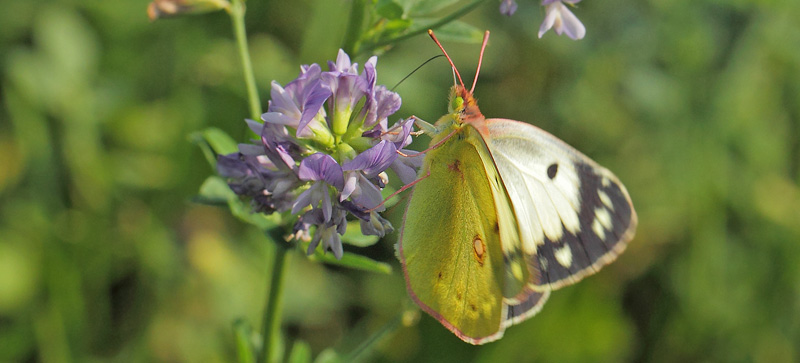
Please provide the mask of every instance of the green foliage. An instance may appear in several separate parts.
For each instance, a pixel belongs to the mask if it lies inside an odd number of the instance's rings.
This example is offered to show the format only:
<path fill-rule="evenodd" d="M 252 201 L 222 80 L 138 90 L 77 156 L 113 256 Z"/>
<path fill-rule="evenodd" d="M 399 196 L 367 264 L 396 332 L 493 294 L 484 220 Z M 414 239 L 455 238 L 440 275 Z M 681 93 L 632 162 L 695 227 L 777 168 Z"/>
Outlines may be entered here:
<path fill-rule="evenodd" d="M 361 359 L 388 361 L 726 361 L 791 362 L 800 359 L 800 65 L 800 3 L 793 1 L 584 1 L 574 11 L 587 27 L 587 38 L 577 42 L 550 33 L 536 37 L 543 12 L 531 1 L 519 1 L 519 12 L 509 19 L 497 13 L 498 1 L 393 1 L 368 1 L 356 39 L 358 63 L 379 52 L 379 83 L 391 85 L 439 51 L 424 34 L 425 27 L 473 5 L 470 14 L 438 30 L 466 80 L 477 61 L 478 48 L 472 43 L 485 27 L 493 32 L 476 91 L 484 115 L 528 121 L 550 131 L 614 171 L 627 186 L 639 214 L 640 227 L 627 252 L 597 275 L 554 293 L 539 315 L 509 330 L 501 341 L 482 347 L 467 346 L 427 315 L 407 321 Z M 256 345 L 275 245 L 262 233 L 275 222 L 251 212 L 209 168 L 216 155 L 253 136 L 242 120 L 250 116 L 230 20 L 224 12 L 148 22 L 143 1 L 29 1 L 6 1 L 0 14 L 0 323 L 0 361 L 219 361 L 248 360 L 246 350 Z M 407 308 L 407 295 L 392 244 L 399 231 L 380 241 L 347 237 L 345 266 L 316 263 L 294 251 L 287 264 L 282 345 L 290 362 L 339 361 Z M 299 65 L 331 59 L 346 37 L 350 2 L 323 0 L 248 2 L 247 24 L 257 86 L 265 108 L 272 78 L 283 84 L 296 76 Z M 452 74 L 444 61 L 431 62 L 397 88 L 404 102 L 396 117 L 416 115 L 431 122 L 445 111 Z M 399 228 L 405 203 L 401 201 L 387 212 Z M 311 256 L 326 263 L 331 254 Z"/>

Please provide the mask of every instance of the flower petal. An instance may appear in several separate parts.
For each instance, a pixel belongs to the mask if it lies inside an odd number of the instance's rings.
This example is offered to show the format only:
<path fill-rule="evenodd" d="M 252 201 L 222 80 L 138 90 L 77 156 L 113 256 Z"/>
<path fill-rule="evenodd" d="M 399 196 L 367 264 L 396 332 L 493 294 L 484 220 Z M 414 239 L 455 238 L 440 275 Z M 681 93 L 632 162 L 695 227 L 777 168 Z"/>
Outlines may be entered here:
<path fill-rule="evenodd" d="M 319 189 L 320 191 L 322 204 L 321 207 L 323 214 L 324 219 L 326 222 L 330 220 L 332 212 L 332 207 L 330 195 L 328 188 L 323 186 Z"/>
<path fill-rule="evenodd" d="M 538 33 L 538 37 L 541 38 L 548 30 L 552 28 L 556 21 L 559 16 L 559 14 L 556 8 L 556 4 L 548 4 L 546 10 L 546 15 L 541 25 Z M 544 0 L 542 5 L 545 5 Z"/>
<path fill-rule="evenodd" d="M 270 92 L 271 99 L 269 103 L 268 112 L 278 112 L 283 114 L 290 118 L 299 119 L 300 114 L 300 110 L 298 107 L 296 94 L 294 89 L 290 89 L 288 90 L 281 87 L 279 83 L 272 81 L 271 84 L 271 94 Z"/>
<path fill-rule="evenodd" d="M 217 170 L 220 175 L 231 178 L 243 178 L 253 174 L 248 165 L 241 159 L 239 153 L 233 153 L 231 154 L 218 156 L 217 163 Z"/>
<path fill-rule="evenodd" d="M 391 233 L 393 231 L 393 227 L 389 221 L 381 217 L 377 212 L 374 211 L 370 213 L 369 220 L 365 220 L 361 219 L 360 223 L 362 234 L 367 235 L 373 235 L 377 236 L 382 237 L 387 233 Z"/>
<path fill-rule="evenodd" d="M 419 157 L 399 157 L 392 163 L 390 167 L 397 175 L 403 184 L 408 184 L 417 179 L 418 169 L 421 165 L 423 158 L 418 156 Z"/>
<path fill-rule="evenodd" d="M 306 207 L 311 204 L 312 195 L 314 191 L 312 187 L 302 192 L 297 198 L 294 204 L 293 203 L 291 214 L 297 214 Z"/>
<path fill-rule="evenodd" d="M 409 119 L 401 120 L 397 121 L 387 132 L 381 135 L 381 139 L 389 141 L 394 143 L 397 149 L 400 149 L 410 144 L 413 140 L 410 134 L 413 128 L 413 118 L 407 118 Z"/>
<path fill-rule="evenodd" d="M 327 250 L 329 248 L 337 259 L 341 259 L 343 254 L 343 249 L 341 241 L 340 236 L 336 230 L 335 226 L 331 226 L 324 229 L 322 238 L 324 246 Z"/>
<path fill-rule="evenodd" d="M 394 144 L 386 140 L 383 140 L 374 146 L 358 155 L 352 160 L 344 164 L 342 169 L 346 171 L 355 170 L 361 170 L 368 178 L 372 178 L 376 176 L 381 172 L 387 169 L 392 162 L 397 158 L 396 148 Z"/>
<path fill-rule="evenodd" d="M 378 188 L 363 175 L 358 175 L 358 187 L 356 188 L 357 192 L 350 196 L 355 204 L 365 207 L 368 209 L 374 208 L 384 200 Z M 386 209 L 382 206 L 379 211 Z"/>
<path fill-rule="evenodd" d="M 350 59 L 346 52 L 343 51 L 343 49 L 339 49 L 336 62 L 334 63 L 329 61 L 329 68 L 331 72 L 356 74 L 357 73 L 355 68 L 358 64 L 352 64 Z"/>
<path fill-rule="evenodd" d="M 298 172 L 298 176 L 301 180 L 310 181 L 324 181 L 340 190 L 343 188 L 344 180 L 342 169 L 340 165 L 329 155 L 321 153 L 316 153 L 304 159 L 301 163 Z"/>
<path fill-rule="evenodd" d="M 575 40 L 581 39 L 585 36 L 586 30 L 584 26 L 581 22 L 566 6 L 562 4 L 557 4 L 560 8 L 561 18 L 561 24 L 560 29 L 565 33 L 571 38 Z"/>
<path fill-rule="evenodd" d="M 250 119 L 245 120 L 248 126 L 254 134 L 259 135 L 261 135 L 263 127 L 264 127 L 263 123 L 255 121 Z"/>
<path fill-rule="evenodd" d="M 357 177 L 358 173 L 351 171 L 346 173 L 344 186 L 341 193 L 340 198 L 340 202 L 346 199 L 355 191 L 357 184 Z"/>

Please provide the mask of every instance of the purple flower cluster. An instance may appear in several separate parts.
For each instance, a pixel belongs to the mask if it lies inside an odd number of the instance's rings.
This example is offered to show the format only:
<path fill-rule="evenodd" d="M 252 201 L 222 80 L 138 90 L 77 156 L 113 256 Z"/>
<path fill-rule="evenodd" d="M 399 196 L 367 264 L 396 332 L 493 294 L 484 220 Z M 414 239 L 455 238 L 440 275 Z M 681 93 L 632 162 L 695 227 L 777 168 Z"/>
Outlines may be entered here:
<path fill-rule="evenodd" d="M 393 230 L 391 224 L 377 213 L 383 210 L 381 189 L 388 183 L 387 169 L 392 169 L 404 184 L 414 181 L 422 158 L 399 157 L 398 152 L 411 143 L 412 119 L 400 120 L 388 128 L 388 117 L 398 110 L 401 104 L 399 95 L 376 83 L 376 57 L 369 58 L 361 73 L 346 53 L 340 50 L 336 62 L 329 62 L 327 72 L 317 64 L 302 66 L 299 76 L 284 87 L 273 81 L 268 111 L 262 115 L 263 124 L 247 119 L 248 126 L 261 138 L 254 144 L 240 144 L 238 153 L 220 156 L 218 160 L 218 172 L 228 179 L 230 188 L 239 195 L 251 198 L 254 210 L 263 213 L 290 211 L 298 217 L 293 230 L 295 238 L 312 239 L 307 251 L 310 255 L 322 242 L 324 250 L 331 250 L 338 259 L 342 257 L 341 235 L 345 233 L 348 214 L 360 220 L 362 234 L 382 236 Z"/>
<path fill-rule="evenodd" d="M 546 14 L 539 30 L 538 37 L 541 38 L 546 32 L 552 28 L 558 35 L 565 34 L 569 37 L 575 40 L 581 39 L 585 36 L 586 30 L 584 26 L 578 18 L 569 10 L 565 4 L 574 5 L 582 0 L 541 0 L 541 5 L 545 7 Z M 517 8 L 516 0 L 501 0 L 500 11 L 503 14 L 509 16 L 513 15 Z"/>

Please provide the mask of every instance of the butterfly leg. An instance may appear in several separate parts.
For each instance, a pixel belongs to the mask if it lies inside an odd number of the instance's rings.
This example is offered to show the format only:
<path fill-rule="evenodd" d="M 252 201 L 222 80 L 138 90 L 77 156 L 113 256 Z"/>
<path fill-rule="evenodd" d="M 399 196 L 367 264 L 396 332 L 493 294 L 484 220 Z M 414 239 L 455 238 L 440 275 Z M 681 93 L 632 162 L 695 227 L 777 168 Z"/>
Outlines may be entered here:
<path fill-rule="evenodd" d="M 429 171 L 423 176 L 405 185 L 385 198 L 381 203 L 374 207 L 365 211 L 366 213 L 370 213 L 384 205 L 387 201 L 402 192 L 408 189 L 424 179 L 430 176 L 430 169 Z"/>
<path fill-rule="evenodd" d="M 414 119 L 414 124 L 420 129 L 421 133 L 437 134 L 438 132 L 437 128 L 432 124 L 419 118 L 413 115 L 409 117 L 413 119 Z"/>

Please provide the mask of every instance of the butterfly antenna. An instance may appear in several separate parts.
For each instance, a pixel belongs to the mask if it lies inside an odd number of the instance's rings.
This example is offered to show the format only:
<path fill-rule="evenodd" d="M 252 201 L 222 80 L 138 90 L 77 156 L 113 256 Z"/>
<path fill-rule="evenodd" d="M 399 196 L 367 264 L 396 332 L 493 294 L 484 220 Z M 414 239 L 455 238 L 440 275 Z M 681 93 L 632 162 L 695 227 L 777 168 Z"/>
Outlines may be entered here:
<path fill-rule="evenodd" d="M 458 79 L 461 86 L 465 88 L 464 83 L 457 69 L 452 60 L 447 53 L 443 47 L 435 36 L 433 30 L 429 29 L 428 32 L 429 35 L 434 41 L 441 50 L 448 61 L 451 65 L 452 68 L 457 76 Z"/>
<path fill-rule="evenodd" d="M 443 57 L 445 56 L 443 55 L 437 55 L 433 57 L 432 57 L 424 62 L 413 70 L 396 84 L 395 86 L 390 89 L 390 91 L 394 91 L 398 86 L 412 75 L 424 66 L 430 62 L 438 58 Z"/>
<path fill-rule="evenodd" d="M 477 68 L 471 89 L 470 90 L 470 94 L 472 94 L 476 85 L 478 77 L 481 67 L 483 57 L 485 48 L 488 42 L 489 35 L 489 31 L 487 29 L 484 34 L 484 36 L 482 44 Z"/>

